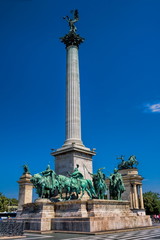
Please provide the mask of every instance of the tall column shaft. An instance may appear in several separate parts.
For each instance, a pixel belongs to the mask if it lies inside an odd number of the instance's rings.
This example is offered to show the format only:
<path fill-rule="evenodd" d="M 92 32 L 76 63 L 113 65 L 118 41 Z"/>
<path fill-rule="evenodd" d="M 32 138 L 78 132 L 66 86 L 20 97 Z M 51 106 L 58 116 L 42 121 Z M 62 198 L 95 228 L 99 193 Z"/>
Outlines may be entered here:
<path fill-rule="evenodd" d="M 143 194 L 142 191 L 142 185 L 140 185 L 140 190 L 139 188 L 140 192 L 140 205 L 141 209 L 144 209 Z"/>
<path fill-rule="evenodd" d="M 132 210 L 133 208 L 133 194 L 132 189 L 131 187 L 130 198 L 130 206 Z"/>
<path fill-rule="evenodd" d="M 66 134 L 65 145 L 69 144 L 74 142 L 82 145 L 81 136 L 81 122 L 80 101 L 80 84 L 79 69 L 78 48 L 78 47 L 73 45 L 68 47 L 67 48 L 67 58 L 66 62 L 67 66 L 66 67 Z"/>
<path fill-rule="evenodd" d="M 134 208 L 138 209 L 138 202 L 137 189 L 136 184 L 133 185 L 134 197 Z"/>
<path fill-rule="evenodd" d="M 78 34 L 76 34 L 76 30 L 73 26 L 73 22 L 70 23 L 70 29 L 69 33 L 64 36 L 60 38 L 61 42 L 65 44 L 66 52 L 66 108 L 65 131 L 65 141 L 62 147 L 51 153 L 52 156 L 55 156 L 55 170 L 56 174 L 64 175 L 68 176 L 68 172 L 73 172 L 76 166 L 79 165 L 79 171 L 83 173 L 84 178 L 90 179 L 91 175 L 88 172 L 92 173 L 92 158 L 95 154 L 95 152 L 84 146 L 81 139 L 81 124 L 80 91 L 80 85 L 79 66 L 78 51 L 80 44 L 84 42 L 84 38 L 83 38 Z M 86 167 L 88 170 L 87 172 Z"/>

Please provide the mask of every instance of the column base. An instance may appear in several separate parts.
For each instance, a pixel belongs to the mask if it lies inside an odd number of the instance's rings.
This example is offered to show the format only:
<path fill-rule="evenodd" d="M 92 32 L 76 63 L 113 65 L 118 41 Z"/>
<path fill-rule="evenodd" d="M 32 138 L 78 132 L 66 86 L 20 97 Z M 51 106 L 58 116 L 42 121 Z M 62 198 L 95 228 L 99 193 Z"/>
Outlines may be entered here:
<path fill-rule="evenodd" d="M 131 209 L 133 213 L 135 213 L 139 216 L 145 216 L 146 214 L 145 209 Z"/>
<path fill-rule="evenodd" d="M 79 145 L 75 143 L 73 143 L 69 145 L 63 145 L 62 148 L 56 149 L 58 150 L 50 154 L 55 157 L 55 170 L 56 174 L 60 174 L 63 175 L 68 176 L 68 172 L 71 173 L 73 172 L 76 165 L 77 163 L 79 166 L 79 171 L 83 174 L 85 179 L 91 179 L 91 177 L 89 173 L 88 172 L 92 173 L 92 156 L 96 155 L 96 153 L 88 148 L 84 147 L 86 146 Z"/>
<path fill-rule="evenodd" d="M 84 146 L 82 141 L 78 139 L 69 139 L 65 141 L 63 146 L 61 147 L 72 146 L 70 145 L 75 145 L 79 146 L 84 147 Z"/>

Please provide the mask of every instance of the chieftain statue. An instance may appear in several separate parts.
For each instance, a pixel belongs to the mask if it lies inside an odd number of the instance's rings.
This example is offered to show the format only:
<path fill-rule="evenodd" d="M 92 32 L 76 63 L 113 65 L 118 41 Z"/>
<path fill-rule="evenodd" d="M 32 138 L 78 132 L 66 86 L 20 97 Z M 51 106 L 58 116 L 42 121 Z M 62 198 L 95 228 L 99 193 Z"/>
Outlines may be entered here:
<path fill-rule="evenodd" d="M 35 174 L 34 174 L 30 180 L 33 184 L 36 189 L 37 193 L 40 198 L 51 198 L 54 194 L 55 191 L 58 187 L 58 183 L 55 177 L 55 175 L 56 175 L 54 171 L 50 169 L 50 165 L 48 165 L 45 171 Z"/>
<path fill-rule="evenodd" d="M 114 173 L 109 176 L 110 181 L 110 185 L 109 188 L 111 198 L 115 200 L 122 200 L 121 196 L 122 194 L 125 190 L 125 188 L 123 182 L 122 176 L 115 167 L 114 172 Z"/>
<path fill-rule="evenodd" d="M 72 194 L 75 193 L 77 199 L 81 199 L 86 191 L 90 198 L 91 200 L 96 195 L 95 192 L 92 182 L 88 179 L 84 179 L 83 174 L 78 170 L 79 166 L 80 165 L 76 165 L 76 167 L 73 172 L 74 173 L 69 173 L 70 178 L 62 175 L 57 175 L 56 178 L 60 184 L 61 188 L 60 186 L 59 190 L 61 197 L 59 198 L 62 198 L 62 192 L 66 192 L 66 200 L 68 200 L 72 199 Z M 69 195 L 69 197 L 67 197 L 67 192 Z M 80 196 L 79 198 L 79 194 L 81 194 Z"/>
<path fill-rule="evenodd" d="M 54 196 L 57 191 L 60 196 L 59 200 L 62 200 L 62 193 L 66 193 L 65 199 L 63 200 L 71 200 L 74 193 L 75 194 L 77 199 L 81 199 L 86 191 L 90 198 L 90 199 L 95 198 L 96 198 L 96 193 L 93 185 L 91 180 L 87 179 L 84 179 L 83 174 L 78 170 L 79 166 L 78 164 L 72 173 L 69 173 L 70 177 L 67 177 L 63 175 L 57 175 L 51 168 L 50 170 L 50 165 L 48 165 L 45 171 L 35 174 L 32 176 L 31 181 L 35 187 L 37 191 L 38 196 L 41 198 L 50 198 Z"/>
<path fill-rule="evenodd" d="M 105 180 L 106 180 L 106 176 L 105 175 L 102 171 L 102 169 L 105 169 L 103 168 L 99 168 L 97 171 L 97 173 L 93 174 L 89 172 L 88 172 L 92 177 L 93 184 L 95 189 L 96 195 L 98 199 L 104 199 L 107 191 L 108 190 Z"/>
<path fill-rule="evenodd" d="M 69 173 L 68 171 L 69 176 L 76 179 L 83 179 L 84 178 L 82 173 L 80 172 L 78 168 L 79 168 L 79 165 L 77 164 L 75 169 L 74 169 L 73 173 Z"/>
<path fill-rule="evenodd" d="M 92 177 L 92 181 L 89 179 L 84 179 L 83 174 L 79 170 L 79 165 L 77 164 L 73 172 L 69 173 L 69 177 L 62 175 L 57 175 L 50 167 L 48 164 L 46 170 L 39 173 L 33 175 L 30 181 L 31 181 L 36 189 L 37 193 L 40 198 L 51 198 L 59 195 L 59 201 L 66 200 L 77 199 L 81 199 L 86 191 L 91 200 L 94 198 L 100 199 L 104 199 L 108 189 L 106 183 L 106 175 L 101 171 L 105 168 L 99 168 L 95 174 L 89 173 Z M 117 200 L 121 200 L 121 196 L 125 189 L 123 182 L 122 176 L 117 169 L 114 169 L 114 173 L 109 176 L 110 184 L 109 188 L 111 199 Z M 65 198 L 63 197 L 65 192 Z"/>

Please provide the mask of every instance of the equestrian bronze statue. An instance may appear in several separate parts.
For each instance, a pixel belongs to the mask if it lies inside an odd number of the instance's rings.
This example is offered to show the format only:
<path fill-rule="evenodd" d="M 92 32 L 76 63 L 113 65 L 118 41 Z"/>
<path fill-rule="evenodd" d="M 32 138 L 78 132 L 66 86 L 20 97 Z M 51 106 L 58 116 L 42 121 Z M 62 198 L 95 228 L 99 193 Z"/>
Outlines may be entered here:
<path fill-rule="evenodd" d="M 74 196 L 78 199 L 82 199 L 83 196 L 86 191 L 90 198 L 90 199 L 95 198 L 96 198 L 96 193 L 93 185 L 91 180 L 87 179 L 84 179 L 83 174 L 78 170 L 79 166 L 78 164 L 72 173 L 69 173 L 69 177 L 62 175 L 57 175 L 50 167 L 50 165 L 48 165 L 45 171 L 35 174 L 32 176 L 31 181 L 36 189 L 37 193 L 40 198 L 52 198 L 57 192 L 59 195 L 59 200 L 71 200 L 74 194 Z M 63 199 L 63 193 L 65 193 L 65 199 Z"/>

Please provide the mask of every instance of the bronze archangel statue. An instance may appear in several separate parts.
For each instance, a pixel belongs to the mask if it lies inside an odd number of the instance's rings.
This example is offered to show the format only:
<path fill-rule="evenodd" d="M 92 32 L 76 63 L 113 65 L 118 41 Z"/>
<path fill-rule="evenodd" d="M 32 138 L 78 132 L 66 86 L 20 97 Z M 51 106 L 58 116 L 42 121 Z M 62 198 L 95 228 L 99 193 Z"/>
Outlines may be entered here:
<path fill-rule="evenodd" d="M 73 19 L 72 19 L 68 16 L 63 17 L 63 19 L 65 19 L 68 23 L 70 28 L 70 32 L 74 32 L 74 34 L 77 30 L 76 26 L 74 25 L 79 19 L 78 12 L 77 8 L 76 10 L 72 10 L 71 12 L 73 15 Z"/>

